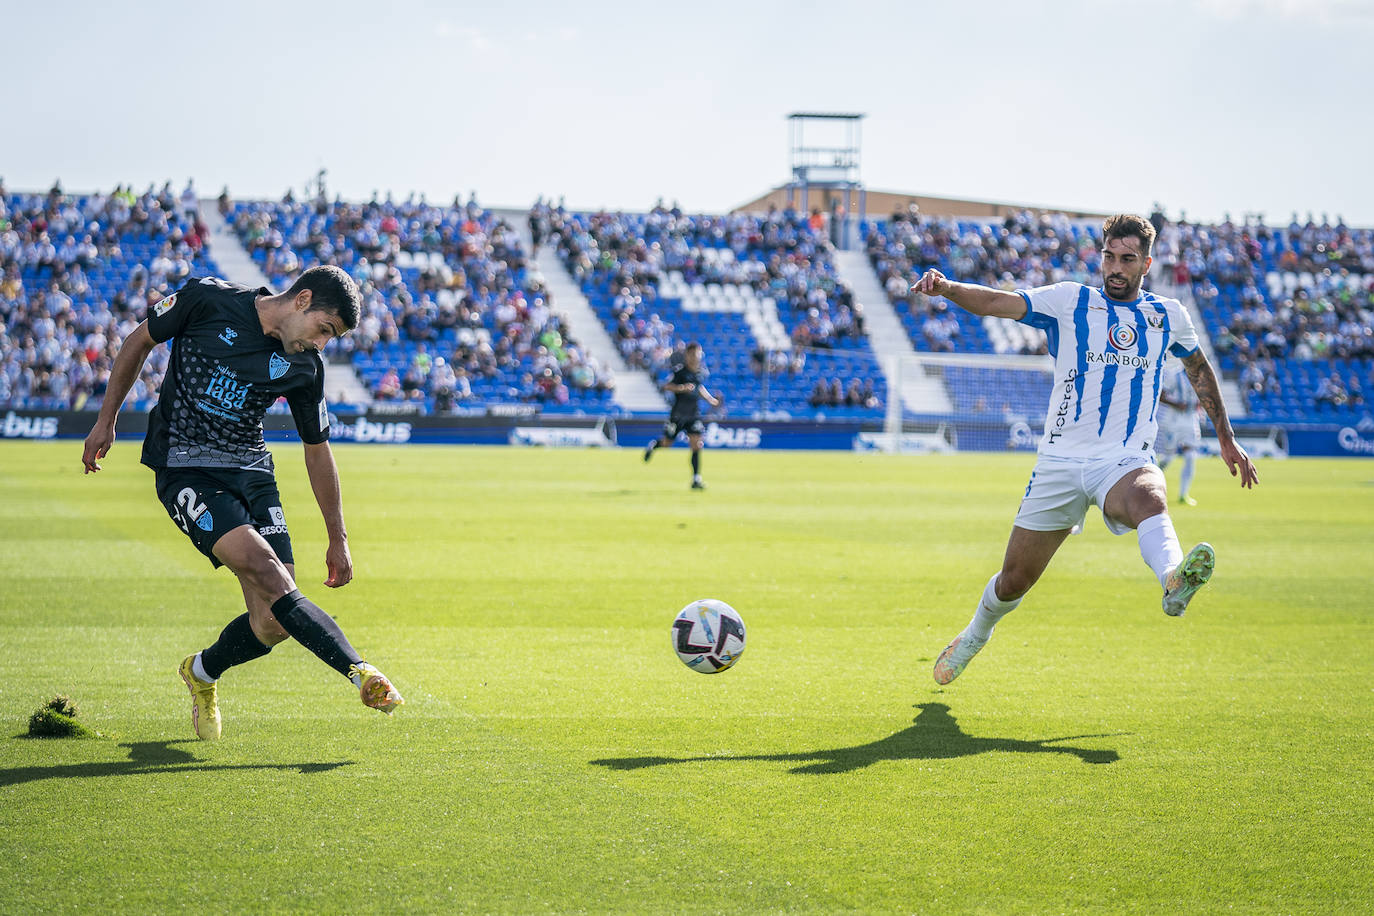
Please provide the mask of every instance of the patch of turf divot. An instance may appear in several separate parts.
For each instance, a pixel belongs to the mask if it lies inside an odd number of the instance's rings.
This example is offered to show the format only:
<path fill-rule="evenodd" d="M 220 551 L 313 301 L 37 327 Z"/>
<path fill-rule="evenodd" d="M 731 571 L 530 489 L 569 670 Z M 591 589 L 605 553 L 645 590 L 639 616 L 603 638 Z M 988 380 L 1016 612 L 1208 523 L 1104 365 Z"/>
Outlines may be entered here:
<path fill-rule="evenodd" d="M 71 699 L 62 695 L 58 695 L 30 716 L 28 732 L 30 737 L 74 738 L 90 738 L 97 737 L 96 733 L 77 721 L 78 709 Z"/>

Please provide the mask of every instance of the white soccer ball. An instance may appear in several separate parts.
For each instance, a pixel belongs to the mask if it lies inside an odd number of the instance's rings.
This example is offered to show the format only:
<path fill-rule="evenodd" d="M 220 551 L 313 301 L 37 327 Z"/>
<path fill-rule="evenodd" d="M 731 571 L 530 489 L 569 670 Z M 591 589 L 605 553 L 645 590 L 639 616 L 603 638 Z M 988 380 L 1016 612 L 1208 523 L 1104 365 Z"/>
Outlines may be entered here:
<path fill-rule="evenodd" d="M 716 673 L 732 667 L 743 652 L 745 645 L 745 626 L 739 614 L 725 602 L 712 599 L 703 599 L 692 602 L 681 610 L 673 621 L 670 636 L 674 650 L 682 661 L 690 668 L 701 673 Z"/>

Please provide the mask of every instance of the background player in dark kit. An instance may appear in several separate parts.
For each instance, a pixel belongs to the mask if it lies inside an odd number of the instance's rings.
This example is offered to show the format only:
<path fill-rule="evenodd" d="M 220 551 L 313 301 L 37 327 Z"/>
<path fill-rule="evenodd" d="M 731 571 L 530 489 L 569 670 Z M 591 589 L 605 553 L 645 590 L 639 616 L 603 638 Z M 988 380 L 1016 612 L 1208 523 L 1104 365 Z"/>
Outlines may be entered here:
<path fill-rule="evenodd" d="M 701 381 L 705 374 L 701 367 L 703 351 L 700 343 L 691 342 L 684 351 L 684 363 L 675 370 L 670 381 L 663 388 L 675 396 L 669 419 L 665 424 L 660 438 L 649 442 L 644 452 L 644 460 L 649 462 L 656 447 L 669 447 L 680 433 L 686 433 L 691 451 L 692 489 L 704 489 L 700 471 L 700 456 L 703 445 L 704 425 L 700 418 L 700 399 L 704 399 L 713 407 L 718 407 L 722 400 L 704 388 Z"/>

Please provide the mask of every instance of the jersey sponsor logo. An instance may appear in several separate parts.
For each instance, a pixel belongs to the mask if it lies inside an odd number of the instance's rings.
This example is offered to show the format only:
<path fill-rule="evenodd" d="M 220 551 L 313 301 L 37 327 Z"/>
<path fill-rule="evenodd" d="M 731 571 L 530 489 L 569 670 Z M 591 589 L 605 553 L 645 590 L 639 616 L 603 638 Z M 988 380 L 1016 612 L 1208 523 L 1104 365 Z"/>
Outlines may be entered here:
<path fill-rule="evenodd" d="M 278 379 L 285 375 L 289 370 L 291 366 L 290 362 L 278 353 L 272 353 L 269 360 L 269 375 L 272 380 Z"/>
<path fill-rule="evenodd" d="M 1108 341 L 1116 350 L 1129 350 L 1135 347 L 1137 340 L 1137 333 L 1134 327 L 1123 323 L 1117 323 L 1110 328 L 1108 334 Z"/>
<path fill-rule="evenodd" d="M 1096 363 L 1120 366 L 1129 368 L 1144 369 L 1148 368 L 1153 364 L 1150 359 L 1135 355 L 1115 353 L 1100 353 L 1089 351 L 1084 354 L 1084 361 L 1089 364 Z"/>
<path fill-rule="evenodd" d="M 1054 444 L 1059 437 L 1063 435 L 1076 394 L 1075 382 L 1078 377 L 1077 369 L 1071 369 L 1067 374 L 1064 380 L 1061 400 L 1048 422 L 1048 435 L 1047 444 Z M 1088 353 L 1089 358 L 1094 354 Z"/>
<path fill-rule="evenodd" d="M 225 409 L 239 410 L 243 408 L 247 394 L 252 387 L 251 383 L 238 381 L 233 372 L 219 365 L 215 375 L 211 378 L 203 394 Z"/>
<path fill-rule="evenodd" d="M 164 298 L 154 305 L 154 313 L 156 317 L 161 317 L 174 307 L 176 303 L 177 293 L 173 294 Z"/>
<path fill-rule="evenodd" d="M 219 339 L 232 347 L 237 336 L 237 332 L 230 327 L 226 327 L 223 332 L 219 335 Z"/>

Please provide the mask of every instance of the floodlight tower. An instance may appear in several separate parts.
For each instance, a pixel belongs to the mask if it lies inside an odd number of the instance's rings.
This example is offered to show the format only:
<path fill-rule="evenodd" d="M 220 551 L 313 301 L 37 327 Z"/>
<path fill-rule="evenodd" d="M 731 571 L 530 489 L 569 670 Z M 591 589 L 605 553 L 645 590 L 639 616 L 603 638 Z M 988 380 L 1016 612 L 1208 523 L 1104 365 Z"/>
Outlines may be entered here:
<path fill-rule="evenodd" d="M 855 191 L 858 195 L 859 220 L 866 218 L 866 193 L 860 178 L 861 122 L 865 115 L 856 113 L 795 112 L 786 116 L 789 124 L 791 178 L 786 186 L 788 207 L 796 207 L 799 191 L 801 211 L 810 213 L 809 193 L 812 189 L 842 192 L 824 195 L 830 212 L 831 240 L 839 248 L 849 248 Z"/>

